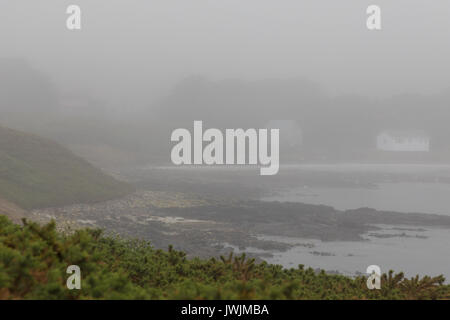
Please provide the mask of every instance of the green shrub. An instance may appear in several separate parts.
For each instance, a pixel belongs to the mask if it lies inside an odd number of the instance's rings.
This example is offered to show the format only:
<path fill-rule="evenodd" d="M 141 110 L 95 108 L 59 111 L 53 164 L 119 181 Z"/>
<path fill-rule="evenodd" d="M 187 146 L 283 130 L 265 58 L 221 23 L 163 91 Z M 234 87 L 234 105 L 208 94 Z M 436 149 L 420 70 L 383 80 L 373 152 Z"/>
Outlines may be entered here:
<path fill-rule="evenodd" d="M 4 216 L 0 216 L 0 299 L 444 299 L 450 297 L 450 286 L 445 285 L 443 276 L 406 279 L 402 273 L 396 274 L 392 271 L 382 276 L 382 290 L 367 290 L 365 277 L 352 278 L 339 275 L 330 275 L 323 272 L 318 273 L 310 268 L 305 269 L 302 264 L 297 268 L 285 269 L 278 265 L 258 263 L 244 255 L 237 257 L 231 255 L 217 259 L 187 259 L 185 253 L 175 250 L 171 247 L 166 251 L 153 248 L 149 242 L 102 235 L 101 230 L 84 229 L 75 231 L 71 234 L 61 234 L 56 231 L 54 222 L 43 226 L 25 221 L 23 226 L 15 225 Z M 66 268 L 70 265 L 78 265 L 81 270 L 81 290 L 69 290 L 66 286 L 67 275 Z"/>

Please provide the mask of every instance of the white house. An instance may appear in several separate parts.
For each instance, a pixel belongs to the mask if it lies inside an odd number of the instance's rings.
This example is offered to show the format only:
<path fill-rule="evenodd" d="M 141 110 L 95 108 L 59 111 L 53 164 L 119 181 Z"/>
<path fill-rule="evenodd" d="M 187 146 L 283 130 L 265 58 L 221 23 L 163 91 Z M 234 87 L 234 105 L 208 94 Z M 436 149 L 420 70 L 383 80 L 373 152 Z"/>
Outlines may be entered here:
<path fill-rule="evenodd" d="M 430 138 L 425 132 L 419 131 L 382 131 L 377 137 L 377 149 L 384 151 L 409 152 L 430 152 Z"/>

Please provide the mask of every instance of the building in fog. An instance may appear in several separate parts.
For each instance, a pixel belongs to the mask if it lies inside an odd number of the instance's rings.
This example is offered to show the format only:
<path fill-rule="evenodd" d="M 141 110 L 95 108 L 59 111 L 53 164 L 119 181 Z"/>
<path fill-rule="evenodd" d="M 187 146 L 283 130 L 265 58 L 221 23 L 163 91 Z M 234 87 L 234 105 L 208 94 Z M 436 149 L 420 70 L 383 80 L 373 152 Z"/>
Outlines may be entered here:
<path fill-rule="evenodd" d="M 425 132 L 419 131 L 382 131 L 377 137 L 377 149 L 384 151 L 409 152 L 430 152 L 430 137 Z"/>
<path fill-rule="evenodd" d="M 301 156 L 303 140 L 302 130 L 299 124 L 296 120 L 271 120 L 264 126 L 268 129 L 279 129 L 280 156 L 286 161 L 298 161 Z"/>

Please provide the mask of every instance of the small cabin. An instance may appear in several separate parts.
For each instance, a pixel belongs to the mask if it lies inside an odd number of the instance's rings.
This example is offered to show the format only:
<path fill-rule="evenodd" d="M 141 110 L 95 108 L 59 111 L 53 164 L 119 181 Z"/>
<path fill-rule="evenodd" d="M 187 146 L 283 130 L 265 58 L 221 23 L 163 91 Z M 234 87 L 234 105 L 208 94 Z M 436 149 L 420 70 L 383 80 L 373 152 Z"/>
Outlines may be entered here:
<path fill-rule="evenodd" d="M 419 131 L 382 131 L 377 137 L 377 149 L 383 151 L 406 152 L 430 152 L 430 138 L 425 132 Z"/>

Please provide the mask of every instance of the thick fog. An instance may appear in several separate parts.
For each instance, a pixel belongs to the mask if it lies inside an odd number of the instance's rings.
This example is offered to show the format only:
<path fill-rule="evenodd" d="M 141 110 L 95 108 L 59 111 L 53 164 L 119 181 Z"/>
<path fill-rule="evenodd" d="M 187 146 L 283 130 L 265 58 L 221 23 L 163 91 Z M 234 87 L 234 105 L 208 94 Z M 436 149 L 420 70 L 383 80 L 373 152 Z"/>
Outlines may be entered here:
<path fill-rule="evenodd" d="M 171 129 L 178 126 L 191 126 L 194 119 L 205 120 L 207 126 L 227 127 L 244 126 L 264 126 L 276 119 L 293 119 L 301 129 L 304 158 L 342 157 L 371 158 L 377 134 L 385 130 L 422 133 L 431 139 L 433 154 L 429 159 L 447 159 L 450 109 L 450 2 L 417 0 L 375 1 L 381 8 L 382 30 L 370 32 L 366 26 L 366 9 L 373 1 L 350 0 L 346 1 L 251 0 L 133 1 L 116 0 L 76 1 L 47 0 L 43 1 L 0 0 L 0 97 L 1 125 L 15 127 L 45 135 L 76 148 L 82 146 L 104 146 L 118 152 L 167 157 Z M 72 3 L 82 7 L 81 30 L 68 30 L 66 9 Z"/>

